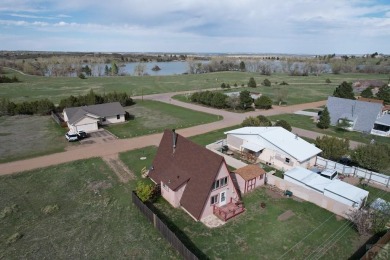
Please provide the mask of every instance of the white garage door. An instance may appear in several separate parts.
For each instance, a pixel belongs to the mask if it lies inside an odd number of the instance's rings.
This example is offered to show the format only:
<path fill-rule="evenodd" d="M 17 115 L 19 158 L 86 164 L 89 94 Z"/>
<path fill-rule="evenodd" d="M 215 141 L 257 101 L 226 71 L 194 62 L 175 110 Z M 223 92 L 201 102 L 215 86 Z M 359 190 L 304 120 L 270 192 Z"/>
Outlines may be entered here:
<path fill-rule="evenodd" d="M 77 131 L 84 131 L 88 133 L 89 132 L 97 131 L 98 130 L 98 126 L 97 123 L 91 123 L 89 124 L 77 125 Z"/>

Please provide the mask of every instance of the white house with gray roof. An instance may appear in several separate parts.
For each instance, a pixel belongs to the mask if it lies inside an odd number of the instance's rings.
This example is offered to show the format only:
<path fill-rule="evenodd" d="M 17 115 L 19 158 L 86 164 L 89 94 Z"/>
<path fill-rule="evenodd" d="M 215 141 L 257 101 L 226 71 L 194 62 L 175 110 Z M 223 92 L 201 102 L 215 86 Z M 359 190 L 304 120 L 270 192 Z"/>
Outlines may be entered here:
<path fill-rule="evenodd" d="M 282 170 L 287 170 L 299 166 L 306 168 L 310 168 L 316 164 L 317 155 L 323 151 L 312 144 L 307 142 L 301 138 L 281 127 L 244 127 L 242 128 L 226 132 L 227 136 L 227 144 L 230 149 L 252 154 L 254 155 L 262 162 Z"/>
<path fill-rule="evenodd" d="M 328 96 L 327 107 L 329 112 L 330 118 L 330 124 L 334 126 L 343 120 L 347 120 L 351 126 L 347 128 L 347 130 L 367 133 L 371 133 L 375 123 L 382 115 L 382 109 L 383 105 L 379 103 L 368 102 L 356 100 L 346 99 L 336 97 Z"/>
<path fill-rule="evenodd" d="M 371 130 L 371 134 L 382 136 L 390 136 L 390 114 L 385 114 L 379 118 L 375 121 L 373 129 Z"/>
<path fill-rule="evenodd" d="M 67 124 L 71 132 L 75 132 L 80 131 L 90 132 L 97 131 L 99 125 L 105 125 L 118 123 L 125 122 L 125 111 L 119 102 L 114 102 L 110 103 L 100 104 L 94 105 L 77 107 L 65 108 L 63 112 L 64 116 L 64 120 Z"/>

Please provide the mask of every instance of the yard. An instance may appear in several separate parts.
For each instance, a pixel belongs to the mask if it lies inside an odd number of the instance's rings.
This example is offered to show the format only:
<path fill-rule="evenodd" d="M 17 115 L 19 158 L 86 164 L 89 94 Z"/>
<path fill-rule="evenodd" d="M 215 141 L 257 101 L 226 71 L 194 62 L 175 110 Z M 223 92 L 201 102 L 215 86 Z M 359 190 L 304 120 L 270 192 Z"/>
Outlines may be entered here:
<path fill-rule="evenodd" d="M 200 90 L 210 88 L 219 88 L 223 82 L 232 86 L 236 83 L 239 86 L 248 83 L 250 77 L 254 77 L 258 85 L 265 79 L 269 79 L 272 83 L 272 87 L 260 87 L 250 90 L 262 92 L 268 95 L 274 95 L 276 86 L 288 89 L 287 99 L 288 105 L 292 104 L 325 99 L 342 81 L 352 81 L 360 79 L 378 79 L 387 82 L 386 76 L 378 74 L 324 74 L 319 76 L 295 77 L 284 74 L 274 74 L 270 76 L 263 76 L 256 73 L 238 72 L 221 72 L 190 75 L 162 76 L 148 76 L 138 77 L 128 76 L 106 77 L 90 77 L 84 80 L 78 78 L 62 77 L 48 77 L 26 76 L 7 70 L 5 70 L 11 78 L 14 74 L 23 82 L 2 84 L 1 95 L 17 102 L 35 100 L 44 98 L 48 98 L 57 103 L 63 98 L 73 95 L 85 94 L 91 89 L 100 94 L 116 91 L 121 92 L 125 91 L 131 95 L 136 96 L 159 93 L 184 91 L 193 90 Z M 290 85 L 284 86 L 277 85 L 283 81 L 287 82 Z M 327 78 L 331 80 L 330 84 L 324 83 Z"/>
<path fill-rule="evenodd" d="M 134 116 L 134 120 L 130 120 L 123 124 L 112 125 L 105 127 L 119 138 L 126 138 L 155 133 L 162 132 L 166 129 L 179 129 L 212 122 L 223 119 L 222 117 L 192 110 L 156 101 L 144 100 L 145 101 L 136 100 L 136 104 L 124 109 L 131 114 L 130 115 Z"/>
<path fill-rule="evenodd" d="M 119 183 L 116 176 L 101 159 L 94 158 L 87 160 L 79 161 L 24 173 L 0 177 L 0 220 L 1 224 L 0 241 L 0 259 L 161 259 L 180 259 L 178 255 L 150 224 L 131 202 L 131 191 L 134 187 L 134 183 L 123 184 Z"/>
<path fill-rule="evenodd" d="M 201 223 L 193 221 L 183 210 L 173 208 L 161 198 L 154 204 L 160 212 L 160 216 L 177 232 L 178 236 L 187 241 L 191 241 L 192 249 L 200 255 L 206 256 L 212 259 L 280 259 L 301 259 L 311 254 L 312 258 L 321 256 L 324 252 L 324 259 L 345 259 L 354 253 L 362 243 L 357 233 L 347 221 L 338 219 L 335 215 L 313 204 L 289 199 L 273 193 L 267 189 L 261 188 L 244 197 L 244 201 L 247 211 L 220 228 L 210 229 L 206 227 Z M 143 167 L 149 168 L 157 149 L 153 146 L 123 153 L 119 156 L 139 178 Z M 193 137 L 197 142 L 204 143 L 212 136 L 219 137 L 219 132 L 203 136 Z M 279 216 L 289 210 L 293 212 L 293 216 L 285 220 L 278 220 Z M 259 207 L 262 202 L 266 204 L 265 208 Z M 140 160 L 141 156 L 148 159 Z"/>
<path fill-rule="evenodd" d="M 27 116 L 22 115 L 13 117 L 6 116 L 0 117 L 0 163 L 27 158 L 39 156 L 63 151 L 67 145 L 64 135 L 66 130 L 61 128 L 52 120 L 50 116 Z"/>

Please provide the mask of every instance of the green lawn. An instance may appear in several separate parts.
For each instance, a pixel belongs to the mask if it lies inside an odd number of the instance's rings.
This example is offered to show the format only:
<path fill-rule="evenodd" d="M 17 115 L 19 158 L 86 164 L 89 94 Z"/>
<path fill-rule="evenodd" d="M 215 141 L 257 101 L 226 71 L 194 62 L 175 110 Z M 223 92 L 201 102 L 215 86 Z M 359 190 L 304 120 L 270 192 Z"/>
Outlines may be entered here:
<path fill-rule="evenodd" d="M 0 237 L 0 259 L 180 259 L 178 255 L 135 207 L 131 201 L 131 191 L 134 187 L 134 183 L 125 184 L 119 183 L 116 176 L 101 159 L 94 158 L 23 173 L 0 177 L 0 224 L 1 228 Z"/>
<path fill-rule="evenodd" d="M 272 87 L 259 87 L 252 90 L 262 92 L 267 95 L 274 95 L 276 86 L 288 89 L 287 104 L 293 104 L 326 99 L 327 96 L 343 81 L 353 81 L 359 79 L 378 79 L 387 82 L 388 78 L 384 75 L 372 74 L 325 74 L 320 76 L 296 77 L 289 76 L 286 74 L 274 74 L 270 76 L 263 76 L 256 73 L 238 72 L 221 72 L 192 75 L 156 76 L 149 76 L 137 77 L 129 76 L 107 77 L 90 77 L 84 80 L 77 77 L 72 78 L 66 77 L 51 77 L 25 76 L 9 70 L 5 70 L 8 76 L 16 75 L 22 82 L 1 84 L 1 96 L 10 98 L 15 101 L 29 101 L 44 98 L 50 98 L 53 102 L 58 103 L 60 99 L 73 95 L 85 94 L 91 89 L 100 94 L 115 91 L 124 91 L 133 96 L 143 95 L 158 93 L 194 90 L 200 90 L 208 88 L 219 88 L 223 82 L 228 83 L 232 86 L 236 83 L 240 86 L 247 83 L 250 77 L 254 77 L 258 85 L 267 77 L 272 83 Z M 275 84 L 284 81 L 290 84 L 286 86 L 282 86 Z M 328 77 L 333 82 L 329 84 L 324 83 Z"/>
<path fill-rule="evenodd" d="M 357 132 L 351 131 L 351 132 L 338 129 L 338 128 L 331 126 L 327 129 L 321 129 L 316 126 L 311 117 L 303 115 L 291 114 L 281 114 L 283 115 L 270 116 L 269 119 L 273 121 L 282 120 L 286 120 L 291 126 L 308 130 L 341 138 L 345 138 L 351 140 L 368 144 L 373 138 L 376 142 L 381 143 L 390 144 L 390 138 L 382 137 L 381 136 L 369 135 Z"/>
<path fill-rule="evenodd" d="M 160 199 L 154 204 L 159 210 L 162 217 L 168 219 L 172 227 L 180 230 L 178 235 L 190 240 L 198 250 L 212 259 L 280 259 L 302 259 L 321 249 L 321 245 L 328 244 L 323 259 L 347 259 L 358 248 L 357 243 L 359 236 L 355 230 L 344 220 L 336 220 L 335 215 L 313 204 L 306 202 L 299 202 L 286 198 L 274 199 L 269 196 L 264 188 L 260 188 L 244 197 L 246 212 L 230 221 L 222 227 L 210 229 L 201 223 L 195 222 L 182 209 L 173 209 L 165 200 Z M 278 221 L 278 216 L 290 209 L 295 215 L 285 221 Z M 267 206 L 263 209 L 259 206 L 262 201 Z M 291 251 L 287 250 L 293 247 Z"/>
<path fill-rule="evenodd" d="M 105 127 L 119 138 L 126 138 L 155 133 L 162 132 L 166 129 L 176 129 L 185 128 L 197 125 L 204 124 L 216 121 L 221 120 L 221 116 L 214 115 L 196 111 L 156 101 L 140 100 L 136 100 L 136 104 L 126 109 L 130 114 L 134 116 L 134 120 L 130 120 L 123 124 L 112 125 Z"/>

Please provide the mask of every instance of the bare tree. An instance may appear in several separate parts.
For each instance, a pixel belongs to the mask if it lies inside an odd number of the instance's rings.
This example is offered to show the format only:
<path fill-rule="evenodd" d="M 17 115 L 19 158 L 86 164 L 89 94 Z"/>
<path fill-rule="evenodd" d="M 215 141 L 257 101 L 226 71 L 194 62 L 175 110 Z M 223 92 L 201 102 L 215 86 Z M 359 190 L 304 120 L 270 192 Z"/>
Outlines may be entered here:
<path fill-rule="evenodd" d="M 228 106 L 234 109 L 235 111 L 236 109 L 240 104 L 240 100 L 239 95 L 235 94 L 234 94 L 230 96 L 229 96 L 227 100 L 227 102 Z"/>
<path fill-rule="evenodd" d="M 135 67 L 134 70 L 134 74 L 137 76 L 141 76 L 145 75 L 146 68 L 146 64 L 142 63 L 138 63 Z"/>

